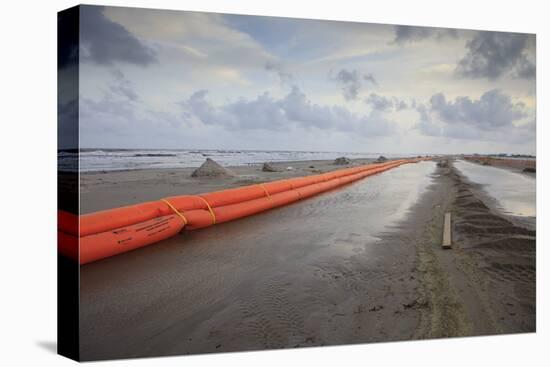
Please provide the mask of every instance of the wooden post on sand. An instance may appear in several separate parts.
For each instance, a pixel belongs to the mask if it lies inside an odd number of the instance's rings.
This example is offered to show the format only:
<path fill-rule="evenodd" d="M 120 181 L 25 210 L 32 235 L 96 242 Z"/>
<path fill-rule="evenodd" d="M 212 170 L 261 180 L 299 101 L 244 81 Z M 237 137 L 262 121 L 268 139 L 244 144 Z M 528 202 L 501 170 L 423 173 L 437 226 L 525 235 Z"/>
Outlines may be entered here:
<path fill-rule="evenodd" d="M 445 249 L 450 249 L 452 245 L 451 238 L 451 214 L 452 213 L 448 212 L 445 214 L 444 223 L 443 237 L 442 248 Z"/>

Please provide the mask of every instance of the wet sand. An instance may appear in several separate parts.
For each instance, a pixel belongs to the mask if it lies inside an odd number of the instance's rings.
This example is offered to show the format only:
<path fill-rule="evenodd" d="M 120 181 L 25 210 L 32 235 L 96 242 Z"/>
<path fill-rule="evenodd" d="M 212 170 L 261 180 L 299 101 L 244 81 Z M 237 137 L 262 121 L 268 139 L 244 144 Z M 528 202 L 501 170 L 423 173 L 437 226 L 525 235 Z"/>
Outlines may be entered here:
<path fill-rule="evenodd" d="M 421 291 L 423 333 L 420 337 L 445 337 L 488 335 L 508 333 L 536 332 L 536 248 L 534 218 L 515 217 L 494 207 L 495 200 L 483 186 L 469 181 L 450 161 L 448 167 L 440 167 L 433 192 L 444 191 L 433 208 L 434 218 L 425 227 L 425 240 L 418 247 L 418 268 L 422 284 Z M 447 210 L 453 213 L 452 229 L 453 239 L 453 250 L 441 250 L 441 241 L 431 241 L 441 233 L 443 225 L 441 217 Z"/>
<path fill-rule="evenodd" d="M 517 188 L 517 193 L 508 195 L 505 184 L 499 183 L 496 187 L 500 191 L 504 186 L 504 192 L 494 193 L 494 187 L 472 182 L 457 169 L 453 169 L 450 174 L 455 183 L 456 195 L 453 205 L 453 211 L 456 217 L 454 228 L 455 237 L 460 247 L 461 267 L 470 282 L 475 282 L 480 301 L 486 315 L 486 333 L 511 333 L 536 331 L 536 218 L 534 214 L 534 182 L 524 182 L 535 178 L 521 176 Z M 505 199 L 504 207 L 495 199 Z M 525 205 L 517 205 L 518 201 L 523 201 Z"/>
<path fill-rule="evenodd" d="M 196 194 L 288 178 L 318 174 L 355 165 L 371 163 L 374 159 L 358 159 L 353 161 L 353 165 L 334 165 L 332 160 L 281 162 L 271 163 L 278 172 L 263 172 L 261 164 L 233 167 L 227 167 L 238 175 L 234 177 L 200 178 L 194 178 L 190 175 L 196 168 L 166 169 L 153 169 L 126 171 L 84 173 L 80 175 L 80 202 L 82 214 L 107 209 L 124 205 L 128 205 L 175 195 Z"/>
<path fill-rule="evenodd" d="M 436 167 L 433 161 L 403 166 L 295 204 L 204 230 L 187 232 L 161 243 L 81 267 L 81 351 L 83 360 L 220 352 L 405 340 L 450 336 L 482 335 L 506 332 L 534 331 L 534 232 L 520 229 L 510 222 L 494 227 L 493 222 L 481 224 L 484 233 L 473 231 L 466 225 L 486 215 L 499 217 L 483 204 L 472 204 L 484 193 L 462 178 L 454 168 Z M 88 212 L 176 194 L 195 193 L 256 182 L 341 168 L 326 162 L 294 162 L 275 165 L 281 168 L 292 166 L 297 170 L 273 173 L 261 172 L 259 167 L 231 168 L 241 176 L 222 180 L 188 178 L 190 170 L 124 172 L 82 175 L 81 206 Z M 458 219 L 454 222 L 455 248 L 445 251 L 440 248 L 444 212 L 455 211 Z M 526 246 L 516 244 L 517 238 L 528 241 Z"/>

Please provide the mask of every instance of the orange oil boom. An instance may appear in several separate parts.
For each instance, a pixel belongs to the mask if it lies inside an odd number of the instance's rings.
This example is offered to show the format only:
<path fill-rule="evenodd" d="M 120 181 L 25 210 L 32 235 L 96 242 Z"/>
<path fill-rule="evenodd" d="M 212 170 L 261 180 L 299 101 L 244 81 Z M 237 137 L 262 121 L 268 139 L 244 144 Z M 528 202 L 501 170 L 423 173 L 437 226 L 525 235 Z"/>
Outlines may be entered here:
<path fill-rule="evenodd" d="M 188 195 L 169 197 L 164 199 L 77 216 L 63 211 L 58 212 L 58 248 L 60 253 L 77 261 L 81 264 L 85 264 L 158 242 L 173 236 L 185 229 L 192 230 L 248 216 L 298 201 L 404 164 L 417 162 L 421 159 L 407 159 L 343 169 L 316 175 L 276 181 L 197 195 Z"/>

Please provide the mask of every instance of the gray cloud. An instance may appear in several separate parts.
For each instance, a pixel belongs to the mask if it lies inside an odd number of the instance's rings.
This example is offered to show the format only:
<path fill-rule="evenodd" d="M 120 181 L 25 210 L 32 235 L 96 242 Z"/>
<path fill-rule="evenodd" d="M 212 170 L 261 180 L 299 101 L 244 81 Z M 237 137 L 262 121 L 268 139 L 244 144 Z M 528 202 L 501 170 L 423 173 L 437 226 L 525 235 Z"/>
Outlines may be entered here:
<path fill-rule="evenodd" d="M 441 131 L 441 127 L 433 122 L 432 117 L 430 113 L 428 108 L 423 104 L 421 103 L 416 105 L 416 109 L 419 114 L 419 120 L 415 126 L 415 128 L 419 130 L 422 134 L 429 136 L 441 136 L 442 132 Z"/>
<path fill-rule="evenodd" d="M 264 67 L 266 69 L 265 70 L 273 72 L 277 74 L 280 80 L 281 84 L 290 84 L 294 82 L 294 75 L 286 70 L 282 63 L 278 63 L 273 61 L 267 61 Z"/>
<path fill-rule="evenodd" d="M 496 128 L 509 127 L 516 121 L 527 116 L 525 109 L 525 105 L 521 103 L 513 103 L 510 97 L 498 90 L 494 89 L 484 93 L 479 100 L 473 100 L 468 97 L 457 97 L 454 102 L 446 100 L 445 96 L 441 93 L 433 95 L 430 100 L 431 110 L 437 114 L 441 120 L 449 124 L 458 123 L 474 126 L 479 129 L 484 130 L 492 130 Z"/>
<path fill-rule="evenodd" d="M 516 68 L 514 76 L 518 78 L 529 79 L 534 79 L 536 76 L 536 68 L 535 64 L 527 59 L 527 57 L 522 57 L 518 62 L 516 66 Z"/>
<path fill-rule="evenodd" d="M 207 90 L 199 90 L 191 95 L 189 99 L 183 102 L 184 112 L 188 113 L 188 116 L 194 116 L 203 123 L 209 125 L 220 125 L 229 130 L 251 129 L 284 130 L 288 128 L 287 120 L 282 109 L 277 102 L 269 94 L 265 93 L 252 100 L 240 99 L 237 101 L 218 108 L 214 106 L 206 100 Z"/>
<path fill-rule="evenodd" d="M 376 110 L 383 111 L 392 110 L 394 106 L 393 100 L 390 98 L 373 93 L 371 93 L 367 98 L 365 101 L 368 105 L 372 106 L 372 108 Z"/>
<path fill-rule="evenodd" d="M 514 103 L 509 96 L 498 90 L 493 89 L 486 92 L 477 100 L 462 96 L 448 101 L 442 93 L 435 94 L 431 98 L 428 106 L 418 103 L 416 109 L 419 114 L 419 119 L 415 128 L 425 135 L 432 136 L 440 136 L 461 139 L 469 139 L 489 141 L 496 141 L 521 142 L 527 139 L 534 139 L 535 122 L 517 126 L 516 123 L 529 116 L 526 106 L 522 103 Z"/>
<path fill-rule="evenodd" d="M 417 42 L 422 41 L 426 39 L 432 38 L 441 39 L 448 37 L 457 38 L 457 30 L 453 29 L 440 28 L 426 27 L 412 26 L 396 25 L 394 29 L 395 29 L 395 33 L 394 42 L 400 44 Z"/>
<path fill-rule="evenodd" d="M 157 61 L 155 51 L 146 45 L 133 35 L 124 27 L 106 18 L 103 12 L 104 8 L 100 6 L 93 6 L 85 5 L 81 7 L 80 27 L 81 41 L 81 55 L 84 60 L 90 60 L 99 64 L 109 65 L 115 62 L 124 62 L 141 66 L 146 66 Z"/>
<path fill-rule="evenodd" d="M 205 124 L 222 126 L 230 131 L 244 129 L 248 130 L 259 129 L 278 131 L 287 131 L 296 128 L 329 130 L 355 132 L 367 137 L 387 135 L 394 130 L 393 123 L 385 119 L 381 114 L 374 112 L 369 115 L 358 115 L 341 106 L 323 106 L 312 103 L 300 89 L 295 86 L 283 99 L 274 99 L 269 94 L 265 93 L 252 100 L 243 99 L 218 107 L 214 106 L 206 100 L 207 91 L 203 90 L 196 92 L 181 104 L 188 116 L 193 116 Z"/>
<path fill-rule="evenodd" d="M 117 83 L 112 85 L 109 88 L 112 93 L 122 96 L 134 102 L 139 99 L 138 93 L 134 91 L 133 83 L 128 80 L 120 70 L 114 69 L 112 73 Z"/>
<path fill-rule="evenodd" d="M 405 101 L 397 99 L 398 98 L 394 97 L 394 104 L 396 111 L 399 111 L 404 110 L 409 108 L 408 104 Z"/>
<path fill-rule="evenodd" d="M 363 79 L 373 84 L 374 85 L 378 85 L 378 83 L 376 79 L 374 77 L 372 73 L 367 74 L 363 75 Z"/>
<path fill-rule="evenodd" d="M 456 73 L 460 76 L 470 78 L 480 78 L 495 79 L 505 74 L 510 73 L 517 77 L 526 78 L 533 78 L 535 74 L 535 67 L 533 62 L 528 59 L 527 52 L 529 37 L 527 34 L 494 32 L 478 32 L 475 37 L 470 40 L 466 43 L 467 53 L 457 64 Z"/>
<path fill-rule="evenodd" d="M 183 118 L 172 113 L 150 109 L 143 109 L 137 104 L 128 99 L 118 97 L 107 94 L 98 100 L 80 97 L 80 144 L 87 147 L 110 146 L 126 147 L 141 146 L 157 147 L 169 143 L 177 146 L 177 141 L 185 137 L 184 133 L 189 129 L 182 129 L 185 123 Z"/>
<path fill-rule="evenodd" d="M 357 70 L 353 70 L 341 69 L 333 79 L 342 86 L 342 90 L 344 98 L 348 101 L 357 99 L 361 88 L 362 88 L 364 80 L 372 84 L 376 85 L 378 84 L 376 80 L 372 74 L 362 74 Z"/>
<path fill-rule="evenodd" d="M 399 111 L 409 108 L 406 102 L 396 97 L 388 97 L 376 94 L 377 93 L 371 93 L 365 100 L 366 104 L 371 106 L 375 110 L 388 112 L 387 111 Z"/>

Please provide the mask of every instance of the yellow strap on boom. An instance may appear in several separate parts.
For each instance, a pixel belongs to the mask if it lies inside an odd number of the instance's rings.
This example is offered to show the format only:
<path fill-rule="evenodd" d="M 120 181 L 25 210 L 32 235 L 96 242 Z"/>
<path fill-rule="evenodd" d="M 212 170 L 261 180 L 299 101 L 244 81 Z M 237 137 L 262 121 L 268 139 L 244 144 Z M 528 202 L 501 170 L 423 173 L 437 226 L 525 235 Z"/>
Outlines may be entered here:
<path fill-rule="evenodd" d="M 216 218 L 214 213 L 210 205 L 206 199 L 200 196 L 195 196 L 203 200 L 207 207 L 212 217 L 212 224 L 216 224 Z"/>
<path fill-rule="evenodd" d="M 186 224 L 187 226 L 188 222 L 185 216 L 174 207 L 169 201 L 165 199 L 161 199 L 161 201 L 168 205 L 183 221 L 185 226 Z"/>
<path fill-rule="evenodd" d="M 259 184 L 260 188 L 261 186 L 264 191 L 266 195 L 269 199 L 270 200 L 272 200 L 272 198 L 264 184 L 262 183 L 263 184 Z"/>

